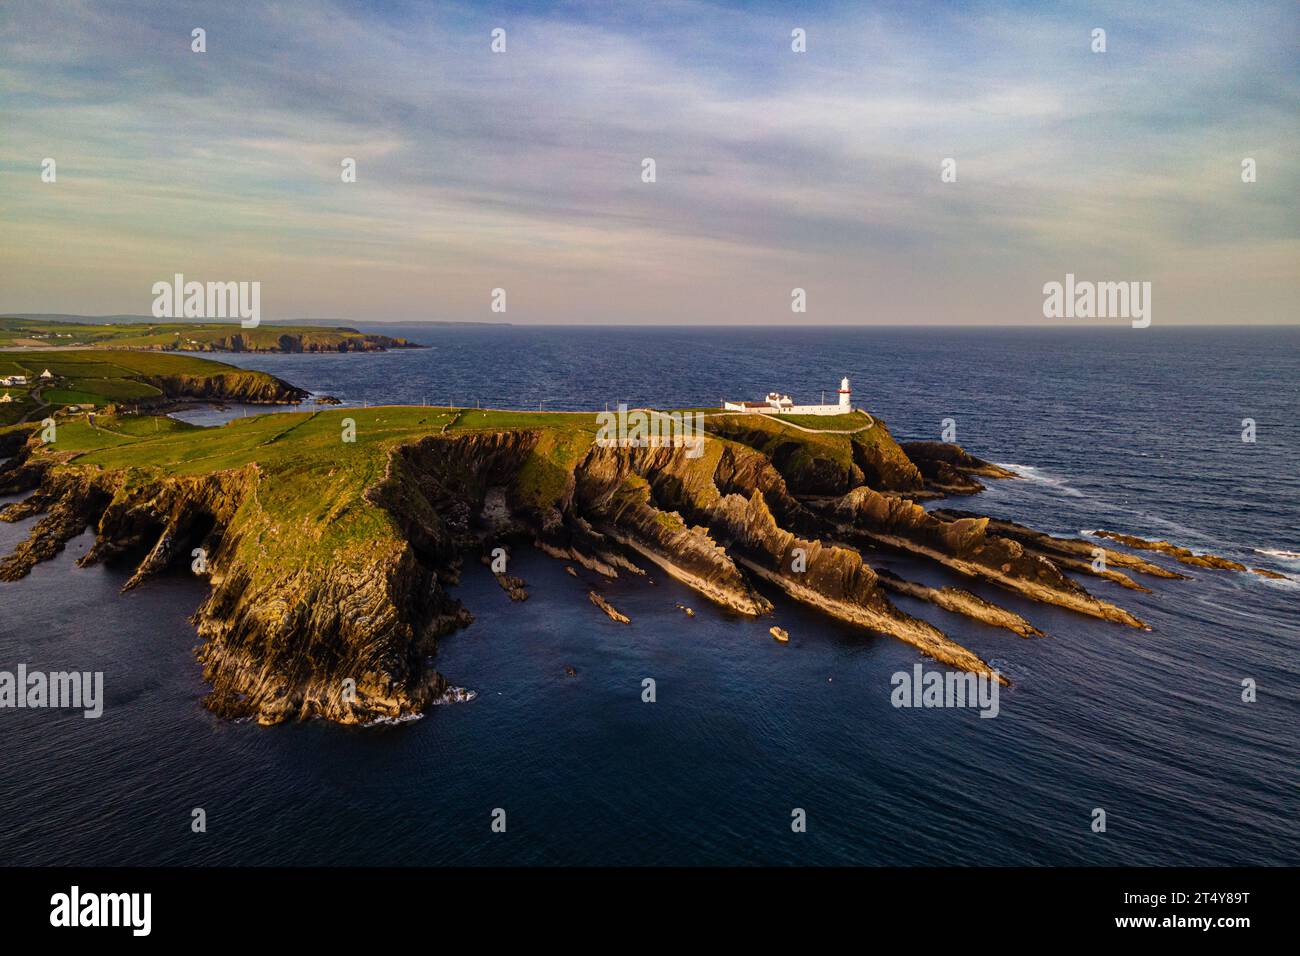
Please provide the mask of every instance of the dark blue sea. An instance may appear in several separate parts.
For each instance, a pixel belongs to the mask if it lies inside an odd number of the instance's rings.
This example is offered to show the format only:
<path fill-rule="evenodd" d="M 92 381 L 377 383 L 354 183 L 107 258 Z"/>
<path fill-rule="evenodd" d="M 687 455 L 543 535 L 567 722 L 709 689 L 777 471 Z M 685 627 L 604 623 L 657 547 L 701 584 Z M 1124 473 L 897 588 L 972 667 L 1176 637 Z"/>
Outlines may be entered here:
<path fill-rule="evenodd" d="M 470 563 L 458 593 L 477 619 L 440 645 L 438 669 L 479 696 L 402 725 L 348 729 L 321 722 L 270 728 L 219 721 L 205 710 L 191 615 L 204 586 L 179 575 L 119 595 L 125 573 L 73 566 L 89 535 L 20 583 L 0 585 L 0 668 L 104 670 L 108 703 L 100 720 L 51 711 L 0 711 L 0 864 L 1089 864 L 1300 864 L 1300 559 L 1300 491 L 1300 329 L 782 329 L 403 327 L 395 331 L 434 348 L 370 355 L 230 356 L 230 360 L 349 402 L 450 404 L 586 410 L 616 403 L 693 407 L 780 390 L 811 401 L 849 375 L 856 403 L 884 418 L 898 439 L 937 438 L 947 417 L 967 450 L 1030 475 L 952 503 L 1063 535 L 1103 527 L 1181 544 L 1290 574 L 1291 580 L 1191 569 L 1192 581 L 1145 580 L 1154 592 L 1142 595 L 1090 577 L 1085 586 L 1151 622 L 1151 633 L 1098 622 L 894 559 L 898 571 L 934 583 L 957 582 L 1021 612 L 1049 635 L 1028 641 L 901 597 L 898 603 L 998 665 L 1013 679 L 994 720 L 963 709 L 894 709 L 890 676 L 919 660 L 913 647 L 820 617 L 776 596 L 773 621 L 730 617 L 665 576 L 613 582 L 606 594 L 634 623 L 623 628 L 601 617 L 559 562 L 524 550 L 510 569 L 528 580 L 530 600 L 513 604 L 482 567 Z M 0 525 L 0 547 L 11 547 L 31 524 Z M 792 809 L 806 810 L 807 833 L 791 832 Z M 193 809 L 206 811 L 207 833 L 190 832 Z M 507 832 L 491 832 L 493 809 L 507 810 Z M 656 679 L 657 702 L 641 702 L 644 677 Z M 792 634 L 786 646 L 767 636 L 774 621 Z M 1255 681 L 1259 699 L 1243 703 L 1242 680 Z M 1106 810 L 1106 832 L 1092 832 L 1094 808 Z M 1245 418 L 1256 422 L 1256 442 L 1242 442 Z"/>

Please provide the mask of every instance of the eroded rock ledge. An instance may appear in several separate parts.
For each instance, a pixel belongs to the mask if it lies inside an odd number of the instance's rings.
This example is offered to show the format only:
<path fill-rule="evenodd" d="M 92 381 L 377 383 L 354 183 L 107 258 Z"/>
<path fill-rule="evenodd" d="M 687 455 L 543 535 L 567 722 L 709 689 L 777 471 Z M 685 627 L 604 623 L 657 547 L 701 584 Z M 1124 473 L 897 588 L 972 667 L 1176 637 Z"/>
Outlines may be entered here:
<path fill-rule="evenodd" d="M 0 511 L 0 521 L 39 517 L 27 540 L 0 562 L 0 580 L 15 581 L 89 527 L 96 541 L 81 563 L 109 562 L 131 567 L 130 589 L 169 569 L 189 567 L 197 547 L 211 591 L 194 614 L 209 708 L 225 717 L 249 717 L 265 723 L 320 717 L 346 724 L 412 716 L 447 698 L 448 684 L 431 663 L 438 639 L 473 619 L 447 589 L 458 582 L 463 560 L 477 560 L 491 544 L 522 541 L 608 577 L 643 573 L 652 564 L 730 612 L 754 617 L 770 612 L 772 589 L 842 621 L 902 640 L 946 666 L 993 674 L 988 662 L 933 625 L 894 606 L 889 594 L 904 595 L 1023 637 L 1042 634 L 1027 618 L 965 588 L 933 588 L 872 567 L 867 557 L 881 551 L 918 557 L 1031 600 L 1133 627 L 1146 626 L 1128 611 L 1092 595 L 1062 570 L 1081 570 L 1082 546 L 978 515 L 926 511 L 902 495 L 953 476 L 933 464 L 940 460 L 956 473 L 995 477 L 964 451 L 918 454 L 918 465 L 886 434 L 853 438 L 836 465 L 755 434 L 742 441 L 713 436 L 694 460 L 680 448 L 597 447 L 591 430 L 545 426 L 455 431 L 419 420 L 427 434 L 404 435 L 372 450 L 293 455 L 271 462 L 254 442 L 249 461 L 206 474 L 179 474 L 174 465 L 105 467 L 41 447 L 32 429 L 0 431 L 0 448 L 14 457 L 0 468 L 0 491 L 31 493 Z M 1142 559 L 1114 552 L 1116 565 L 1152 575 L 1162 571 Z"/>

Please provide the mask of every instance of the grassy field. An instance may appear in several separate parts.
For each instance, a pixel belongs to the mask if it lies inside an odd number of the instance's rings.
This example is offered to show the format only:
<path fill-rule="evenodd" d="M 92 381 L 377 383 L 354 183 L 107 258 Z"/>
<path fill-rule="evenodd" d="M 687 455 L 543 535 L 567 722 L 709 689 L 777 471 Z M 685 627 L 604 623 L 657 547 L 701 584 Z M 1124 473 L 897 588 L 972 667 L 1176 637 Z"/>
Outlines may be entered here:
<path fill-rule="evenodd" d="M 872 418 L 859 411 L 855 410 L 846 414 L 834 416 L 802 415 L 768 415 L 756 416 L 780 423 L 790 423 L 801 427 L 820 431 L 848 433 L 867 428 L 872 424 Z"/>
<path fill-rule="evenodd" d="M 199 379 L 216 375 L 245 377 L 264 375 L 212 360 L 170 353 L 82 350 L 63 351 L 28 351 L 0 353 L 0 376 L 26 375 L 29 386 L 0 387 L 0 393 L 9 392 L 14 402 L 0 404 L 0 425 L 13 424 L 31 413 L 47 414 L 44 405 L 51 411 L 70 405 L 87 405 L 101 407 L 111 404 L 145 402 L 163 397 L 163 392 L 148 379 L 185 377 Z M 47 369 L 56 377 L 51 383 L 38 377 Z M 33 390 L 41 391 L 39 403 L 30 396 Z"/>
<path fill-rule="evenodd" d="M 518 488 L 521 499 L 541 509 L 552 505 L 564 491 L 571 468 L 590 447 L 597 430 L 595 414 L 497 412 L 414 406 L 394 406 L 281 413 L 239 418 L 217 428 L 199 428 L 158 415 L 98 415 L 93 425 L 82 415 L 61 420 L 49 451 L 69 456 L 68 464 L 123 472 L 129 487 L 142 487 L 167 476 L 201 476 L 256 466 L 256 492 L 241 510 L 253 533 L 241 540 L 251 562 L 330 562 L 340 549 L 391 546 L 397 539 L 386 512 L 368 502 L 364 492 L 384 479 L 393 447 L 435 434 L 461 435 L 516 429 L 537 430 L 539 439 L 520 470 Z"/>
<path fill-rule="evenodd" d="M 56 437 L 46 448 L 71 466 L 101 469 L 123 475 L 122 495 L 151 489 L 161 480 L 224 474 L 233 482 L 250 482 L 251 493 L 240 503 L 238 520 L 240 561 L 274 574 L 281 567 L 326 567 L 353 552 L 399 551 L 403 540 L 390 513 L 366 496 L 388 478 L 393 449 L 431 436 L 466 437 L 482 432 L 529 431 L 536 435 L 519 464 L 513 487 L 519 503 L 542 511 L 556 504 L 566 490 L 577 463 L 589 452 L 599 427 L 596 413 L 532 412 L 417 406 L 335 407 L 237 418 L 220 427 L 200 428 L 157 415 L 98 414 L 92 424 L 85 415 L 59 419 Z M 823 473 L 829 460 L 838 472 L 850 468 L 856 436 L 806 433 L 760 416 L 720 416 L 706 421 L 714 438 L 733 437 L 747 445 L 770 445 L 780 452 L 782 472 L 807 468 Z M 705 443 L 703 458 L 689 474 L 702 480 L 701 495 L 712 489 L 710 477 L 729 442 L 713 439 Z M 632 476 L 626 492 L 634 498 L 645 495 Z M 179 357 L 137 354 L 131 360 L 183 359 Z M 882 443 L 893 445 L 882 425 Z"/>

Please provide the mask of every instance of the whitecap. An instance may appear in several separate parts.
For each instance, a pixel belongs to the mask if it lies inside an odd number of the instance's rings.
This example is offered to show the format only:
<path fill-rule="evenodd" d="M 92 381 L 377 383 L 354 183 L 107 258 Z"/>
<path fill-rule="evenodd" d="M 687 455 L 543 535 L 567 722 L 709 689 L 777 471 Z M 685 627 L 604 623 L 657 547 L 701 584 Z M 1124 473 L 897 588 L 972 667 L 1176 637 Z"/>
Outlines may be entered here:
<path fill-rule="evenodd" d="M 461 687 L 448 686 L 442 695 L 430 702 L 433 705 L 439 705 L 469 702 L 473 700 L 478 696 L 476 691 Z"/>
<path fill-rule="evenodd" d="M 395 717 L 381 716 L 373 719 L 364 723 L 363 726 L 397 725 L 422 719 L 424 715 L 419 713 L 410 713 Z"/>
<path fill-rule="evenodd" d="M 1257 553 L 1288 560 L 1300 560 L 1300 552 L 1281 549 L 1265 549 L 1257 548 L 1253 550 Z"/>
<path fill-rule="evenodd" d="M 1064 479 L 1047 473 L 1038 467 L 1012 463 L 995 463 L 1000 467 L 1011 471 L 1026 479 L 1043 483 L 1050 486 L 1064 494 L 1074 497 L 1087 497 L 1083 492 L 1073 487 Z"/>

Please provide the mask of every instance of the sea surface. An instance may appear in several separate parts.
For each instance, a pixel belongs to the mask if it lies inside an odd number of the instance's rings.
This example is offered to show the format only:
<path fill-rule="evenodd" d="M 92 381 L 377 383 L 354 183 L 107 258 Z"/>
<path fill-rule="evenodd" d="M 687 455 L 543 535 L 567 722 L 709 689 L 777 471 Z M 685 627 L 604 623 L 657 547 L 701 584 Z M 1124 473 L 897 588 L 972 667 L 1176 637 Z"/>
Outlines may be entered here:
<path fill-rule="evenodd" d="M 476 621 L 441 643 L 438 670 L 479 696 L 400 725 L 344 728 L 321 722 L 267 728 L 218 720 L 199 705 L 204 689 L 189 620 L 205 587 L 180 574 L 119 595 L 125 572 L 74 566 L 91 542 L 85 535 L 20 583 L 0 584 L 0 668 L 103 670 L 108 698 L 102 719 L 52 711 L 0 710 L 0 864 L 1039 864 L 1136 865 L 1300 864 L 1300 330 L 1243 328 L 1018 330 L 425 327 L 384 328 L 434 347 L 372 355 L 254 355 L 222 357 L 352 403 L 422 403 L 581 410 L 615 405 L 706 406 L 780 390 L 811 402 L 850 376 L 854 403 L 884 419 L 898 439 L 937 439 L 948 418 L 966 449 L 1027 475 L 951 503 L 1067 536 L 1102 527 L 1169 541 L 1290 574 L 1288 581 L 1190 568 L 1191 581 L 1148 580 L 1150 595 L 1089 578 L 1085 586 L 1151 623 L 1147 633 L 1045 607 L 900 559 L 872 558 L 929 583 L 959 583 L 1021 612 L 1049 635 L 1028 641 L 902 597 L 897 604 L 939 626 L 1012 677 L 993 720 L 972 709 L 904 709 L 891 706 L 891 676 L 920 660 L 914 648 L 799 608 L 775 594 L 772 619 L 751 622 L 726 614 L 662 574 L 613 582 L 605 593 L 634 623 L 623 628 L 603 618 L 560 562 L 523 549 L 510 568 L 528 581 L 529 601 L 513 604 L 483 567 L 470 562 L 458 593 Z M 22 538 L 31 521 L 0 527 L 0 551 Z M 656 681 L 656 702 L 642 702 L 642 679 Z M 786 646 L 767 635 L 774 622 L 791 632 Z M 506 810 L 506 833 L 491 831 L 494 809 Z M 806 812 L 807 832 L 792 832 L 793 810 Z M 1242 441 L 1243 419 L 1255 421 L 1255 442 Z M 196 808 L 206 814 L 206 833 L 191 830 Z M 1093 832 L 1094 810 L 1105 810 L 1106 832 Z M 1244 680 L 1257 686 L 1257 700 L 1242 702 Z"/>

